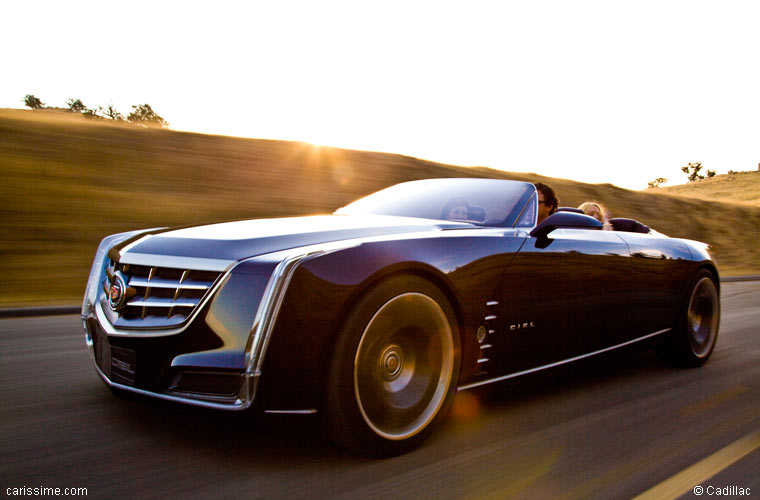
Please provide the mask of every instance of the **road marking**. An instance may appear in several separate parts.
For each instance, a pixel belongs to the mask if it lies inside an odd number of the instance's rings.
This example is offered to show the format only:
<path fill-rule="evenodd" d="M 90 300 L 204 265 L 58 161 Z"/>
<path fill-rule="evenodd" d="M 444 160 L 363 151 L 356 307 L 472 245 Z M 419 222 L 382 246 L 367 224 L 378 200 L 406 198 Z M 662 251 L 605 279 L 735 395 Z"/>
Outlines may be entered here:
<path fill-rule="evenodd" d="M 742 458 L 760 447 L 760 431 L 755 431 L 729 445 L 710 456 L 698 462 L 638 496 L 633 500 L 657 500 L 674 499 L 679 497 L 730 466 Z"/>

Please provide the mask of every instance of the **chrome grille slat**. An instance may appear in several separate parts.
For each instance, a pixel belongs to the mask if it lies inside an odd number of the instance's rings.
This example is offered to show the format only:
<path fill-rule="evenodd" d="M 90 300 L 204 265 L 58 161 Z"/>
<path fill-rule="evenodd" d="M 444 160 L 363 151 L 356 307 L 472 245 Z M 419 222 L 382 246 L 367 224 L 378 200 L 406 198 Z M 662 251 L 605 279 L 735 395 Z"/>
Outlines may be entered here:
<path fill-rule="evenodd" d="M 175 288 L 194 290 L 207 290 L 211 285 L 210 283 L 198 281 L 190 281 L 182 282 L 174 280 L 162 279 L 155 279 L 150 281 L 138 278 L 132 278 L 129 282 L 129 286 L 138 287 L 165 288 L 170 289 L 177 289 Z"/>
<path fill-rule="evenodd" d="M 150 283 L 146 286 L 144 294 L 144 301 L 148 301 L 151 291 Z M 149 273 L 147 280 L 149 282 L 154 278 L 157 267 L 151 267 Z M 144 320 L 147 315 L 148 309 L 144 304 L 141 311 L 141 318 Z"/>
<path fill-rule="evenodd" d="M 182 276 L 179 281 L 180 286 L 181 285 L 185 285 L 184 284 L 187 279 L 189 275 L 189 270 L 185 270 L 182 275 Z M 179 297 L 182 292 L 183 288 L 177 287 L 174 293 L 173 300 L 176 301 Z M 170 309 L 170 310 L 168 314 L 170 317 L 174 309 Z"/>
<path fill-rule="evenodd" d="M 111 322 L 116 326 L 139 328 L 142 323 L 152 328 L 160 324 L 168 327 L 181 324 L 190 317 L 212 288 L 222 273 L 213 271 L 204 271 L 143 265 L 112 263 L 108 266 L 114 272 L 118 271 L 122 273 L 128 287 L 133 290 L 134 295 L 123 309 L 111 313 Z M 106 308 L 108 298 L 104 297 Z"/>
<path fill-rule="evenodd" d="M 127 306 L 142 307 L 162 307 L 166 308 L 173 307 L 193 307 L 197 305 L 199 301 L 175 301 L 170 298 L 169 299 L 153 298 L 148 298 L 150 299 L 135 300 L 128 303 Z"/>

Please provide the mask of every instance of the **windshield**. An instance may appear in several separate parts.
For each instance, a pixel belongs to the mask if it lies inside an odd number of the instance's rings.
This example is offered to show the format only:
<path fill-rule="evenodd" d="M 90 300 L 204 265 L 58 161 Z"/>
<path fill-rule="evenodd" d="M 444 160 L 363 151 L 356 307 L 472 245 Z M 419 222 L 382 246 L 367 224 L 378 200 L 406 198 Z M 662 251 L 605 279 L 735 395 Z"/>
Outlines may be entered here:
<path fill-rule="evenodd" d="M 520 225 L 533 224 L 534 215 L 526 216 L 526 212 L 535 212 L 525 209 L 535 192 L 535 188 L 531 183 L 505 180 L 473 178 L 433 179 L 407 182 L 390 187 L 358 200 L 338 210 L 335 214 L 364 214 L 387 215 L 461 221 L 488 226 L 514 227 L 519 217 Z"/>

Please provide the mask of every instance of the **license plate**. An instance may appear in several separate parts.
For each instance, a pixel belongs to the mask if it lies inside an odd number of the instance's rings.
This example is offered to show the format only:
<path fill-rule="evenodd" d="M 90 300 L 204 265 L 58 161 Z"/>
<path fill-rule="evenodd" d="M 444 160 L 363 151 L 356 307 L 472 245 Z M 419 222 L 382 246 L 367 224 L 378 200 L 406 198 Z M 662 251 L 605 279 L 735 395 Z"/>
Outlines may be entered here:
<path fill-rule="evenodd" d="M 133 385 L 135 381 L 136 354 L 134 350 L 111 346 L 111 359 L 110 372 L 112 381 L 119 383 L 123 383 Z"/>

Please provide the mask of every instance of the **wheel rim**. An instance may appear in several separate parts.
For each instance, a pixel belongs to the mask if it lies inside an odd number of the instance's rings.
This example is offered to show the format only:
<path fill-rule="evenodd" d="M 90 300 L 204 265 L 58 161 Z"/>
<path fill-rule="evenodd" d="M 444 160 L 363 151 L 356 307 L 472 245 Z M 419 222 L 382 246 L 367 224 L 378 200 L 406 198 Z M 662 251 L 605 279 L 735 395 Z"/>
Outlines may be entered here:
<path fill-rule="evenodd" d="M 711 352 L 716 337 L 719 317 L 719 301 L 716 287 L 710 278 L 702 277 L 693 289 L 689 304 L 687 320 L 688 336 L 692 351 L 698 358 L 703 358 Z"/>
<path fill-rule="evenodd" d="M 358 346 L 354 362 L 354 390 L 359 409 L 366 424 L 379 436 L 393 440 L 407 439 L 425 429 L 438 413 L 446 398 L 451 384 L 454 367 L 454 347 L 451 327 L 445 313 L 437 302 L 428 296 L 420 293 L 405 293 L 392 298 L 379 309 L 366 326 Z"/>

